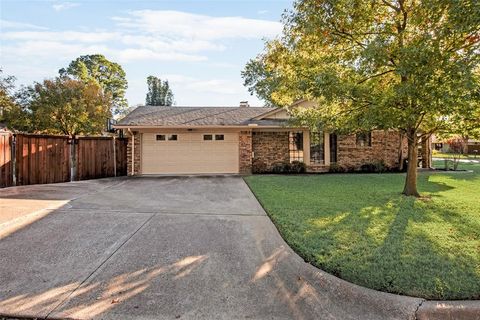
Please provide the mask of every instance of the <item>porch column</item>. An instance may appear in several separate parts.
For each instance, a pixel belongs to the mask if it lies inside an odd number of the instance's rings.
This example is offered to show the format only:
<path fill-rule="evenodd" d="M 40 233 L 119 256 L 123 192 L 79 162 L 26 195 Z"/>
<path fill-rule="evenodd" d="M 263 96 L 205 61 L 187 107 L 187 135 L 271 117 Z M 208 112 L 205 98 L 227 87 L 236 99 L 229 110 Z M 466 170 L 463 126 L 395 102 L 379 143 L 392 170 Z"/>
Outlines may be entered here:
<path fill-rule="evenodd" d="M 324 132 L 324 162 L 326 166 L 329 166 L 331 162 L 330 155 L 330 133 L 328 132 Z"/>
<path fill-rule="evenodd" d="M 305 165 L 309 166 L 310 164 L 310 131 L 308 130 L 304 130 L 303 133 L 303 153 L 304 161 Z"/>

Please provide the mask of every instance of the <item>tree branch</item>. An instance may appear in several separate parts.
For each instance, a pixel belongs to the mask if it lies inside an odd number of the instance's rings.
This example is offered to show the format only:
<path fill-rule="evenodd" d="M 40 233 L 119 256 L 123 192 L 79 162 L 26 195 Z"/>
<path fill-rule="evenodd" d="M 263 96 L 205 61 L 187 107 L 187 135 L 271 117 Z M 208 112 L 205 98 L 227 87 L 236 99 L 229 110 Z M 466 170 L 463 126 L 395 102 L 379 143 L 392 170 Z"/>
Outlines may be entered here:
<path fill-rule="evenodd" d="M 384 72 L 367 77 L 356 83 L 359 84 L 364 83 L 366 81 L 370 79 L 384 75 L 389 73 L 392 72 L 396 71 L 396 69 L 392 69 L 388 70 Z"/>
<path fill-rule="evenodd" d="M 399 8 L 395 6 L 391 3 L 385 0 L 382 0 L 382 1 L 385 5 L 389 7 L 398 13 L 399 11 L 400 13 L 400 8 Z"/>

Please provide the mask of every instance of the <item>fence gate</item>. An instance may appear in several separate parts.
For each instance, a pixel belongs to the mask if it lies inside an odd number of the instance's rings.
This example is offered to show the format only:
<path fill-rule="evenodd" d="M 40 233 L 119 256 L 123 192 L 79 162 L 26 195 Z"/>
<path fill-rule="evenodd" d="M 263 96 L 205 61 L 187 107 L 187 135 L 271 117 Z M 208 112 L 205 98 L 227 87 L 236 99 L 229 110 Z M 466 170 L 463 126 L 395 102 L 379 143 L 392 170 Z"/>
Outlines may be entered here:
<path fill-rule="evenodd" d="M 16 150 L 16 185 L 26 185 L 65 182 L 70 181 L 70 170 L 69 153 L 68 136 L 36 135 L 23 135 L 18 134 L 15 142 Z"/>
<path fill-rule="evenodd" d="M 42 184 L 111 177 L 127 175 L 127 139 L 110 137 L 77 137 L 46 135 L 0 133 L 0 187 L 6 187 L 14 185 L 21 185 Z"/>

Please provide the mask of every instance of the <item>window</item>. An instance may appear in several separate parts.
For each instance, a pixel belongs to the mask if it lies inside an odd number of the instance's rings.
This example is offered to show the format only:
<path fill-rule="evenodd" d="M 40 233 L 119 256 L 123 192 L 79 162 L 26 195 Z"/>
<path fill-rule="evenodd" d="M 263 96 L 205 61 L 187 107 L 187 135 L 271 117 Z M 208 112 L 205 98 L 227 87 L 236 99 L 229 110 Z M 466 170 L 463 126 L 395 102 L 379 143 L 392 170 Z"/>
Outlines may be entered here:
<path fill-rule="evenodd" d="M 223 141 L 224 139 L 224 134 L 214 134 L 216 135 L 210 134 L 204 134 L 203 136 L 203 140 L 206 141 L 214 141 L 212 140 L 219 141 Z"/>
<path fill-rule="evenodd" d="M 175 134 L 171 134 L 167 135 L 163 134 L 157 134 L 156 137 L 156 141 L 167 141 L 165 140 L 172 141 L 176 141 L 178 140 L 178 136 Z"/>
<path fill-rule="evenodd" d="M 371 145 L 371 132 L 363 132 L 361 133 L 357 133 L 356 136 L 356 145 L 360 147 L 370 147 Z"/>
<path fill-rule="evenodd" d="M 324 145 L 324 132 L 320 130 L 313 130 L 310 134 L 310 162 L 313 164 L 324 164 L 325 157 L 324 150 L 325 152 Z"/>
<path fill-rule="evenodd" d="M 337 143 L 338 139 L 337 138 L 337 134 L 333 133 L 331 133 L 329 137 L 330 151 L 330 162 L 332 163 L 336 163 L 337 161 Z"/>
<path fill-rule="evenodd" d="M 304 161 L 303 154 L 303 132 L 299 131 L 300 132 L 289 132 L 289 148 L 290 162 L 297 161 L 303 162 Z"/>

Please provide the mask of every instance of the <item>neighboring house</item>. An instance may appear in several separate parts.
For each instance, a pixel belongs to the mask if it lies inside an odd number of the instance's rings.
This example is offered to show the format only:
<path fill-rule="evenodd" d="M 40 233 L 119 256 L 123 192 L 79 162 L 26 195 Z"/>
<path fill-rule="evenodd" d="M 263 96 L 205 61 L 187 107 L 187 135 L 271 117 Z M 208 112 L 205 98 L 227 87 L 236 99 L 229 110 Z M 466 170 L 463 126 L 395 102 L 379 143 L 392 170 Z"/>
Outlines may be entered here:
<path fill-rule="evenodd" d="M 194 174 L 237 173 L 246 174 L 271 171 L 273 167 L 279 163 L 304 162 L 309 172 L 319 172 L 328 171 L 332 164 L 349 169 L 358 168 L 364 164 L 381 161 L 388 167 L 397 168 L 401 160 L 400 151 L 404 159 L 406 155 L 406 143 L 397 131 L 375 131 L 363 134 L 339 136 L 334 133 L 319 131 L 310 131 L 308 128 L 289 126 L 289 113 L 283 108 L 250 107 L 245 102 L 239 107 L 176 107 L 140 106 L 116 124 L 114 128 L 123 129 L 129 139 L 128 148 L 128 164 L 129 175 L 146 174 Z M 293 107 L 312 107 L 311 103 L 304 101 L 298 103 Z"/>
<path fill-rule="evenodd" d="M 448 140 L 443 140 L 433 136 L 432 139 L 432 148 L 433 148 L 438 151 L 444 153 L 450 153 L 451 151 L 450 146 L 448 142 Z M 468 139 L 466 147 L 466 151 L 468 154 L 479 155 L 480 155 L 480 140 L 470 139 Z"/>

